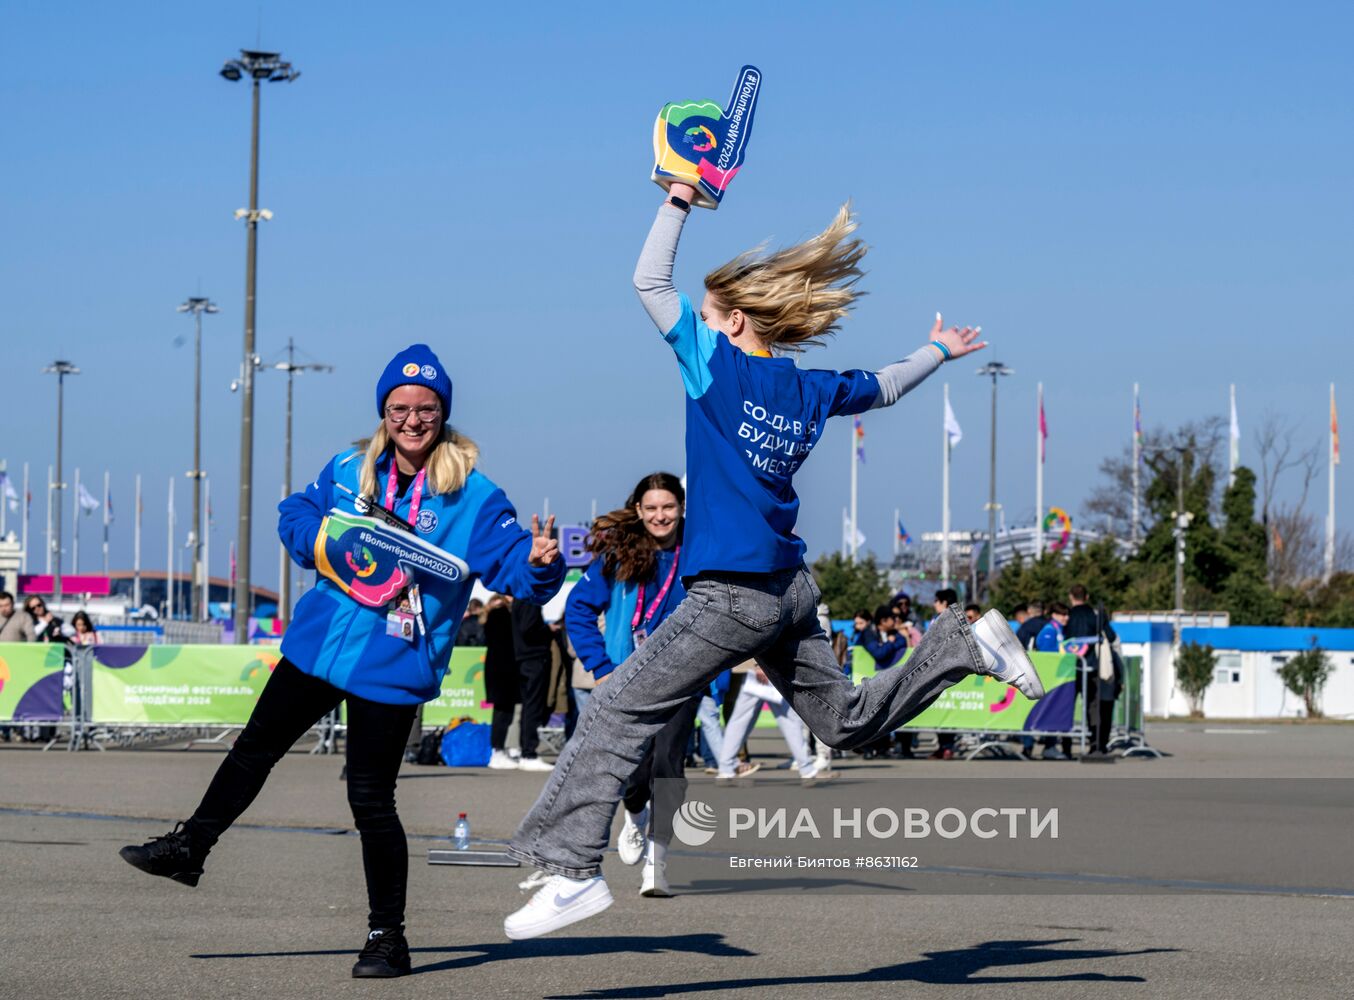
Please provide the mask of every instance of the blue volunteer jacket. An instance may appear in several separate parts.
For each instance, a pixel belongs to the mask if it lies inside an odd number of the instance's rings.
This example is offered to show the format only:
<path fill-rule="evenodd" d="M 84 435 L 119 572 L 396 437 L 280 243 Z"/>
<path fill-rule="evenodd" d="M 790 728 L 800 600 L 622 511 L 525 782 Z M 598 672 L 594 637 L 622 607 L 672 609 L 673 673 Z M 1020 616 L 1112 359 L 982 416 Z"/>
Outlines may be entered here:
<path fill-rule="evenodd" d="M 862 634 L 861 643 L 880 669 L 890 668 L 898 664 L 905 657 L 908 647 L 907 638 L 901 633 L 896 633 L 892 639 L 884 640 L 878 630 L 872 627 Z"/>
<path fill-rule="evenodd" d="M 471 572 L 453 582 L 419 576 L 428 634 L 410 642 L 386 635 L 386 609 L 360 605 L 322 575 L 298 603 L 280 650 L 299 669 L 354 695 L 384 704 L 418 704 L 438 696 L 459 627 L 477 575 L 493 591 L 507 591 L 524 600 L 543 604 L 559 591 L 565 570 L 562 558 L 543 568 L 528 563 L 532 542 L 530 533 L 517 523 L 515 511 L 501 489 L 478 471 L 473 471 L 461 489 L 451 493 L 423 495 L 417 529 L 420 538 L 462 559 Z M 333 458 L 306 489 L 283 500 L 279 506 L 279 536 L 292 558 L 304 568 L 315 569 L 313 549 L 322 519 L 333 508 L 359 514 L 350 495 L 335 487 L 338 483 L 357 493 L 363 454 L 352 449 Z M 393 459 L 389 453 L 377 463 L 378 481 L 384 485 Z M 396 500 L 394 512 L 408 518 L 411 489 Z"/>
<path fill-rule="evenodd" d="M 635 650 L 631 626 L 636 608 L 638 582 L 613 580 L 604 573 L 604 557 L 598 556 L 569 594 L 565 611 L 566 631 L 577 655 L 586 669 L 599 679 L 610 673 Z M 649 622 L 648 630 L 651 634 L 677 607 L 687 594 L 681 580 L 675 579 L 662 604 Z M 651 605 L 671 569 L 675 551 L 659 550 L 654 577 L 645 584 L 647 604 Z M 599 627 L 598 620 L 605 613 L 605 633 Z"/>

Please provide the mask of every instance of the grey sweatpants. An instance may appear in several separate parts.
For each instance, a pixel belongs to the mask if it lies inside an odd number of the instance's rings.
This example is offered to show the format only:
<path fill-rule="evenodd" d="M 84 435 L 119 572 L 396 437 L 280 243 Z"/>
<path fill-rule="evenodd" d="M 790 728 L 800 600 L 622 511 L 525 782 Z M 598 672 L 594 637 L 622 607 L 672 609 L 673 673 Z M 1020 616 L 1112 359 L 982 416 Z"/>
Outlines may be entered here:
<path fill-rule="evenodd" d="M 819 740 L 837 749 L 851 749 L 892 731 L 931 704 L 947 688 L 980 668 L 981 660 L 969 626 L 957 605 L 937 618 L 907 662 L 855 685 L 842 673 L 815 612 L 821 596 L 808 570 L 803 566 L 766 575 L 703 574 L 693 581 L 682 604 L 595 692 L 543 790 L 515 834 L 508 853 L 520 861 L 556 874 L 582 879 L 598 874 L 618 799 L 654 735 L 703 687 L 726 669 L 752 656 Z"/>

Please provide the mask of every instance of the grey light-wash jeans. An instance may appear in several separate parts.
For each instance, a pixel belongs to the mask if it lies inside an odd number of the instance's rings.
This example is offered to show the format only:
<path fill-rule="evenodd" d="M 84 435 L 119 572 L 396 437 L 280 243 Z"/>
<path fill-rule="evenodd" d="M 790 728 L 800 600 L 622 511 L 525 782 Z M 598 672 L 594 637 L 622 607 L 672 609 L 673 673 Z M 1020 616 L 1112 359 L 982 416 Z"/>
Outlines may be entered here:
<path fill-rule="evenodd" d="M 517 830 L 507 852 L 516 859 L 552 873 L 580 879 L 598 875 L 618 800 L 654 736 L 690 699 L 722 671 L 752 656 L 819 740 L 837 749 L 851 749 L 889 733 L 931 704 L 948 687 L 981 669 L 980 653 L 958 604 L 935 620 L 907 662 L 854 685 L 841 670 L 816 615 L 821 594 L 804 565 L 767 575 L 703 574 L 693 580 L 680 607 L 593 694 L 541 794 Z"/>

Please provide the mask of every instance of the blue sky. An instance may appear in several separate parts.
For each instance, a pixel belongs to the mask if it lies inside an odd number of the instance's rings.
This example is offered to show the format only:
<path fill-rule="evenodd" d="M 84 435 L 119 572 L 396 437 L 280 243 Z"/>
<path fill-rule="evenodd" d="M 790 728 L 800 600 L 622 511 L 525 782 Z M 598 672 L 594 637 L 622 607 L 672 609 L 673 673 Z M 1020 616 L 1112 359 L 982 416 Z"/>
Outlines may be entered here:
<path fill-rule="evenodd" d="M 205 322 L 204 465 L 214 478 L 213 572 L 222 574 L 234 529 L 239 400 L 227 390 L 241 357 L 244 235 L 231 213 L 247 201 L 248 88 L 215 75 L 223 60 L 258 41 L 295 62 L 302 79 L 264 88 L 261 203 L 277 216 L 260 230 L 258 353 L 276 361 L 288 338 L 337 371 L 297 381 L 297 481 L 375 423 L 372 386 L 389 354 L 415 340 L 432 343 L 456 378 L 454 421 L 484 447 L 483 468 L 525 512 L 543 504 L 570 520 L 618 502 L 645 471 L 683 468 L 681 387 L 672 359 L 637 303 L 628 278 L 660 193 L 649 181 L 651 120 L 665 100 L 725 97 L 740 64 L 758 64 L 765 80 L 746 167 L 718 213 L 696 212 L 678 260 L 679 285 L 695 295 L 705 269 L 760 241 L 791 242 L 820 229 L 850 197 L 870 249 L 864 299 L 836 343 L 805 358 L 814 367 L 878 367 L 922 343 L 934 312 L 983 327 L 995 358 L 1017 369 L 1002 385 L 999 494 L 1012 524 L 1034 515 L 1035 382 L 1044 381 L 1050 433 L 1045 499 L 1078 515 L 1102 455 L 1122 449 L 1131 434 L 1131 383 L 1140 381 L 1148 427 L 1226 412 L 1228 383 L 1237 383 L 1245 462 L 1262 412 L 1281 412 L 1324 449 L 1327 385 L 1349 371 L 1354 145 L 1347 4 L 747 3 L 725 7 L 718 21 L 653 5 L 267 4 L 11 4 L 0 17 L 0 91 L 7 117 L 4 265 L 0 269 L 6 439 L 0 450 L 15 477 L 26 460 L 39 483 L 54 449 L 54 383 L 38 371 L 60 353 L 83 367 L 68 391 L 66 461 L 91 479 L 113 472 L 115 566 L 130 565 L 132 474 L 146 480 L 146 562 L 163 564 L 166 482 L 178 474 L 178 511 L 188 510 L 192 406 L 191 322 L 173 310 L 188 294 L 209 294 L 222 310 Z M 887 552 L 895 506 L 914 536 L 939 527 L 941 382 L 947 379 L 966 438 L 954 454 L 954 524 L 980 527 L 987 488 L 987 386 L 961 361 L 891 410 L 869 414 L 860 512 L 868 547 Z M 264 372 L 257 399 L 255 577 L 276 580 L 272 506 L 281 486 L 284 378 Z M 848 478 L 849 423 L 839 421 L 798 478 L 810 556 L 838 546 Z M 1342 525 L 1354 525 L 1354 480 L 1338 504 Z M 92 518 L 83 539 L 83 568 L 98 563 Z M 1354 427 L 1349 378 L 1339 400 Z M 1324 471 L 1312 510 L 1324 517 Z M 39 487 L 32 530 L 43 530 Z"/>

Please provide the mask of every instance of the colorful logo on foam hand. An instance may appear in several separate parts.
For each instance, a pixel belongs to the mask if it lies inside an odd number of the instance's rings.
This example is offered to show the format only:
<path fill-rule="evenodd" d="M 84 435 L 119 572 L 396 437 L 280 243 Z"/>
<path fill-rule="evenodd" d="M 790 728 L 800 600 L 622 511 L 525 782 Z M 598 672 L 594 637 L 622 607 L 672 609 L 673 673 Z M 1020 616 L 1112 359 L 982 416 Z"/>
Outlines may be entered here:
<path fill-rule="evenodd" d="M 707 152 L 714 149 L 717 145 L 717 141 L 712 131 L 704 125 L 698 125 L 687 130 L 682 141 L 692 146 L 693 152 Z"/>
<path fill-rule="evenodd" d="M 655 154 L 654 181 L 667 188 L 675 180 L 696 186 L 695 204 L 715 209 L 743 162 L 761 82 L 760 71 L 751 66 L 743 66 L 726 106 L 722 108 L 714 100 L 670 103 L 662 108 L 656 121 L 653 138 Z"/>
<path fill-rule="evenodd" d="M 371 607 L 381 607 L 395 598 L 420 575 L 448 582 L 463 579 L 470 571 L 462 560 L 409 534 L 369 518 L 334 510 L 323 520 L 314 548 L 316 570 L 358 602 Z"/>
<path fill-rule="evenodd" d="M 355 545 L 353 551 L 345 553 L 345 560 L 348 566 L 357 577 L 364 579 L 371 576 L 377 570 L 377 564 L 369 548 L 361 545 Z"/>

